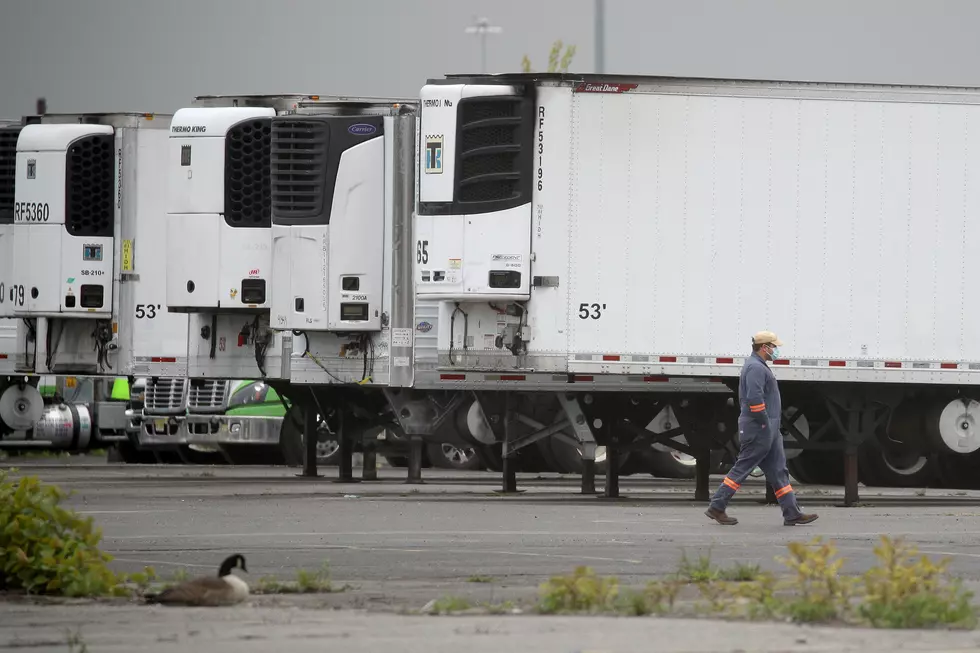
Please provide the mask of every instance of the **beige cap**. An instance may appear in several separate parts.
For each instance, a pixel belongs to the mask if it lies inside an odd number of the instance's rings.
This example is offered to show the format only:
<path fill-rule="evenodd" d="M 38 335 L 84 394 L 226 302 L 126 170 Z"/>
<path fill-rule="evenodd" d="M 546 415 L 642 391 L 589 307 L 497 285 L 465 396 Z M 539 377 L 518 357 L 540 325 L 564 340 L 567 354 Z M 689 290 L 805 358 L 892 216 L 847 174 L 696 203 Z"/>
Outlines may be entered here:
<path fill-rule="evenodd" d="M 783 344 L 773 332 L 769 331 L 759 331 L 753 337 L 753 344 L 772 344 L 776 346 L 782 346 Z"/>

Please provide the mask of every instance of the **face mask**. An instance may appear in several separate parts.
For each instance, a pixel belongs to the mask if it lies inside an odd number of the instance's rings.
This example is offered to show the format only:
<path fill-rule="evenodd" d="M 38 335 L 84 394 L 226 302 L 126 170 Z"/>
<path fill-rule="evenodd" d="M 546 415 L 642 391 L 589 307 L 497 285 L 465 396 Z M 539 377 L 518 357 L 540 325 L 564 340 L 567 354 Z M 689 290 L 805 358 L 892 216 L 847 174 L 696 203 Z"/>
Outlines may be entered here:
<path fill-rule="evenodd" d="M 770 350 L 770 356 L 772 360 L 777 360 L 780 356 L 779 348 L 777 347 L 771 347 Z"/>

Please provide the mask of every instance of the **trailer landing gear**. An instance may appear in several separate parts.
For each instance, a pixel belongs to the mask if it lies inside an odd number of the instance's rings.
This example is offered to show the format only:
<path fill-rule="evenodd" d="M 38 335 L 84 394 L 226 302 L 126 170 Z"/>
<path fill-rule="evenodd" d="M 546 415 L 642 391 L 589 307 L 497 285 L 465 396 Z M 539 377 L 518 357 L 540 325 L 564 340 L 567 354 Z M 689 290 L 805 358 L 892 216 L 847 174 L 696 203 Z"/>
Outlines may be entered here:
<path fill-rule="evenodd" d="M 424 484 L 422 477 L 423 454 L 424 442 L 420 435 L 412 435 L 409 439 L 409 449 L 407 477 L 405 483 L 408 484 Z"/>
<path fill-rule="evenodd" d="M 859 494 L 858 451 L 862 444 L 874 437 L 877 430 L 887 420 L 896 401 L 889 402 L 851 395 L 842 394 L 827 397 L 827 405 L 833 421 L 844 438 L 844 507 L 851 507 L 859 504 Z"/>

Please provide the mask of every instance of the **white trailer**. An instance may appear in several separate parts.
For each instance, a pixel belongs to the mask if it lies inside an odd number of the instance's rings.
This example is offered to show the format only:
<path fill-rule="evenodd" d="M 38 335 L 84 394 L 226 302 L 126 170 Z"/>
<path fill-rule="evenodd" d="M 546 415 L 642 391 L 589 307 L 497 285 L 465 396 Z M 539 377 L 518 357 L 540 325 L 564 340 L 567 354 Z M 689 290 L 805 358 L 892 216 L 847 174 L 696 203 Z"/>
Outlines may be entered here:
<path fill-rule="evenodd" d="M 30 119 L 17 135 L 11 261 L 6 297 L 19 329 L 15 369 L 20 374 L 95 377 L 103 381 L 119 377 L 185 375 L 186 366 L 186 316 L 166 312 L 165 259 L 165 166 L 169 114 L 47 114 Z M 125 439 L 128 424 L 125 402 L 106 401 L 102 392 L 93 402 L 94 440 Z M 36 397 L 20 383 L 21 406 L 33 405 Z M 106 384 L 97 382 L 94 387 L 104 389 Z"/>
<path fill-rule="evenodd" d="M 342 141 L 371 142 L 375 131 L 360 133 L 399 103 L 393 99 L 288 94 L 269 96 L 203 96 L 175 114 L 170 135 L 168 310 L 189 313 L 189 378 L 184 389 L 171 393 L 173 405 L 157 406 L 148 401 L 144 412 L 155 417 L 164 410 L 188 414 L 175 437 L 183 443 L 220 445 L 231 457 L 254 458 L 242 445 L 270 447 L 269 461 L 282 457 L 289 465 L 302 462 L 303 444 L 294 437 L 282 442 L 282 433 L 301 434 L 302 428 L 279 429 L 281 421 L 262 417 L 222 416 L 232 379 L 257 377 L 286 391 L 293 375 L 308 384 L 310 380 L 369 382 L 365 367 L 387 379 L 387 340 L 376 345 L 385 349 L 378 364 L 375 341 L 363 331 L 383 331 L 381 305 L 383 222 L 372 211 L 384 206 L 384 147 L 370 149 L 366 159 L 359 149 L 344 150 Z M 301 203 L 305 192 L 319 193 L 309 205 L 330 219 L 330 197 L 340 198 L 335 210 L 333 252 L 315 250 L 312 260 L 298 251 L 306 241 L 306 231 L 294 242 L 292 236 L 303 230 L 303 216 L 294 228 L 275 234 L 272 221 L 275 201 Z M 333 315 L 331 328 L 359 332 L 352 343 L 347 337 L 329 338 L 318 345 L 312 332 L 321 327 L 315 310 L 321 294 L 305 295 L 318 270 L 324 273 L 319 288 L 325 291 L 330 266 L 366 300 L 351 295 L 346 311 L 369 307 L 373 315 Z M 344 124 L 329 152 L 316 149 L 327 144 L 303 142 L 305 131 L 275 131 L 277 125 L 294 125 L 293 116 L 303 125 Z M 300 421 L 305 407 L 316 407 L 314 414 L 334 415 L 334 406 L 317 405 L 307 387 L 298 392 L 283 392 L 295 400 L 286 419 Z M 270 309 L 277 291 L 281 307 L 270 329 Z M 312 325 L 289 317 L 299 312 L 314 316 Z M 145 441 L 159 444 L 171 436 L 148 434 Z M 304 288 L 296 302 L 289 296 L 293 284 Z M 276 264 L 273 254 L 278 236 L 281 251 Z M 410 170 L 414 159 L 410 149 L 405 164 Z M 208 401 L 204 407 L 193 400 L 203 395 Z M 303 349 L 292 345 L 298 337 Z M 410 307 L 410 289 L 404 294 Z"/>
<path fill-rule="evenodd" d="M 252 452 L 240 451 L 241 445 L 263 448 L 272 461 L 279 457 L 279 424 L 261 418 L 240 420 L 233 425 L 223 415 L 234 378 L 275 378 L 281 375 L 282 336 L 269 328 L 271 258 L 270 155 L 270 120 L 275 114 L 292 111 L 298 101 L 317 96 L 289 94 L 273 96 L 263 95 L 201 96 L 175 114 L 169 126 L 167 212 L 166 310 L 187 315 L 188 361 L 187 379 L 148 379 L 141 445 L 153 446 L 220 445 L 231 459 L 248 457 Z M 176 428 L 159 428 L 176 423 Z"/>
<path fill-rule="evenodd" d="M 287 334 L 284 340 L 283 371 L 292 389 L 276 384 L 279 392 L 327 417 L 328 427 L 340 435 L 340 478 L 351 478 L 350 432 L 364 437 L 366 474 L 373 472 L 373 447 L 367 446 L 390 429 L 401 430 L 384 392 L 412 385 L 413 377 L 411 330 L 413 318 L 411 211 L 413 207 L 417 102 L 388 98 L 353 98 L 300 102 L 294 114 L 272 118 L 272 327 Z M 421 468 L 422 440 L 416 439 L 410 456 L 409 477 L 418 478 Z M 307 433 L 315 428 L 307 408 Z"/>
<path fill-rule="evenodd" d="M 980 230 L 971 217 L 980 207 L 980 89 L 909 87 L 604 76 L 478 75 L 431 80 L 421 91 L 418 214 L 415 223 L 416 256 L 415 393 L 397 411 L 407 431 L 421 432 L 448 413 L 477 439 L 505 442 L 505 452 L 557 431 L 616 448 L 650 446 L 646 425 L 666 405 L 673 407 L 694 453 L 732 444 L 735 413 L 731 396 L 753 332 L 770 328 L 788 343 L 775 369 L 783 391 L 787 445 L 803 450 L 797 472 L 818 472 L 820 457 L 843 449 L 848 502 L 856 501 L 858 447 L 928 458 L 938 453 L 948 481 L 964 483 L 980 451 L 980 340 L 972 335 L 971 281 L 980 274 L 980 262 L 968 253 Z M 456 398 L 451 410 L 408 410 L 433 406 L 433 390 Z M 699 498 L 707 492 L 707 465 L 699 469 Z M 616 492 L 614 464 L 606 491 Z"/>

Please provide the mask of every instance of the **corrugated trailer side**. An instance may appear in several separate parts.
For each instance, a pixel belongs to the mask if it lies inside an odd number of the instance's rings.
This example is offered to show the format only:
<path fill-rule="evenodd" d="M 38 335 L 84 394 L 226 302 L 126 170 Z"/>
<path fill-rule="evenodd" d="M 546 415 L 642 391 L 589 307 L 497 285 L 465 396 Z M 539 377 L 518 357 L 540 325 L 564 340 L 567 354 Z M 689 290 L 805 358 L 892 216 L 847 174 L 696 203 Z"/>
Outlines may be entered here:
<path fill-rule="evenodd" d="M 980 308 L 972 302 L 972 280 L 980 277 L 980 261 L 969 252 L 980 236 L 980 155 L 980 96 L 870 92 L 829 86 L 778 90 L 764 86 L 651 84 L 612 93 L 580 92 L 572 88 L 555 102 L 571 102 L 569 211 L 545 214 L 544 225 L 567 218 L 568 241 L 535 239 L 535 249 L 566 252 L 569 371 L 588 372 L 599 362 L 612 371 L 632 372 L 665 359 L 662 372 L 691 374 L 707 363 L 715 374 L 737 374 L 751 334 L 764 328 L 776 331 L 787 343 L 779 375 L 790 380 L 980 383 L 980 341 L 970 326 L 980 318 Z M 600 304 L 585 320 L 577 315 L 581 303 Z M 623 355 L 618 369 L 601 356 Z M 576 354 L 594 354 L 592 362 Z"/>

